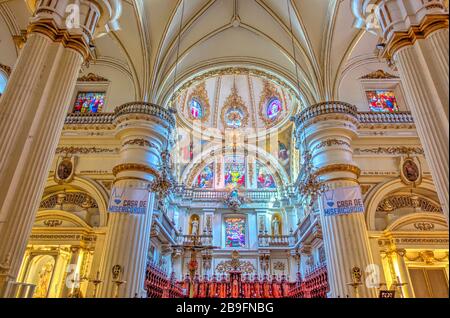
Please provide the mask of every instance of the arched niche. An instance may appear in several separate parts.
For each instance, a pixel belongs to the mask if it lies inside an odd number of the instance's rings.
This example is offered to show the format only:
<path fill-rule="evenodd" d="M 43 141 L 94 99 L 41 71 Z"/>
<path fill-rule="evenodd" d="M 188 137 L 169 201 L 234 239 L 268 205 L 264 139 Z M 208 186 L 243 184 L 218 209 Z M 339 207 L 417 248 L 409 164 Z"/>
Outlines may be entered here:
<path fill-rule="evenodd" d="M 279 236 L 283 235 L 283 225 L 284 227 L 282 215 L 278 212 L 274 212 L 276 213 L 272 214 L 271 221 L 271 232 L 273 236 Z"/>
<path fill-rule="evenodd" d="M 366 221 L 369 231 L 374 231 L 381 230 L 377 226 L 376 221 L 378 208 L 383 200 L 395 196 L 417 196 L 420 200 L 424 200 L 428 201 L 434 205 L 440 206 L 434 186 L 431 180 L 423 179 L 422 183 L 417 187 L 413 188 L 404 184 L 399 178 L 395 180 L 389 181 L 378 185 L 371 190 L 366 196 L 365 200 L 366 216 Z M 385 225 L 389 226 L 391 222 Z"/>
<path fill-rule="evenodd" d="M 201 234 L 200 231 L 200 219 L 199 215 L 195 214 L 192 214 L 189 219 L 189 235 L 197 235 Z"/>
<path fill-rule="evenodd" d="M 53 255 L 44 254 L 34 256 L 32 260 L 30 261 L 27 273 L 26 272 L 25 282 L 32 284 L 36 286 L 33 298 L 47 298 L 50 291 L 52 280 L 54 274 L 56 261 Z"/>
<path fill-rule="evenodd" d="M 60 192 L 67 191 L 79 191 L 83 192 L 87 194 L 94 199 L 96 203 L 98 208 L 99 218 L 98 227 L 105 227 L 107 224 L 107 215 L 109 196 L 105 189 L 93 180 L 83 177 L 75 176 L 71 182 L 66 184 L 59 184 L 51 177 L 47 179 L 46 187 L 44 191 L 43 200 L 49 197 L 53 194 Z"/>
<path fill-rule="evenodd" d="M 222 156 L 228 156 L 233 155 L 233 149 L 230 147 L 225 147 L 225 149 L 219 146 L 214 146 L 204 150 L 201 154 L 198 154 L 185 168 L 179 180 L 187 186 L 190 187 L 197 176 L 206 166 L 214 162 L 221 161 Z M 273 176 L 275 178 L 275 182 L 278 187 L 286 186 L 290 179 L 285 169 L 275 157 L 269 153 L 261 149 L 257 149 L 254 145 L 248 145 L 246 150 L 237 148 L 236 156 L 242 156 L 247 151 L 247 158 L 258 158 L 258 161 L 263 164 L 268 162 L 265 166 Z M 254 163 L 254 171 L 256 174 L 256 165 L 257 161 L 255 160 L 252 164 Z M 211 153 L 217 154 L 211 157 Z"/>

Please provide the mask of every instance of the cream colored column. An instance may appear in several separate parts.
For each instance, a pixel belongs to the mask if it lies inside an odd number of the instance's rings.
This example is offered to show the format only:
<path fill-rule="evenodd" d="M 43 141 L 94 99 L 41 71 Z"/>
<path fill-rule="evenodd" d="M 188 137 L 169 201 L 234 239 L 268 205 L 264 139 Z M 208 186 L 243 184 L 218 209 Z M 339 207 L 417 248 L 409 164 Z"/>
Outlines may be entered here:
<path fill-rule="evenodd" d="M 394 62 L 398 69 L 405 92 L 405 96 L 415 121 L 418 134 L 422 143 L 427 161 L 430 167 L 433 179 L 439 198 L 448 221 L 449 203 L 449 42 L 448 15 L 445 11 L 443 1 L 439 0 L 424 1 L 420 0 L 385 0 L 380 2 L 377 12 L 386 46 L 384 56 Z"/>
<path fill-rule="evenodd" d="M 0 262 L 9 262 L 9 274 L 0 276 L 0 291 L 5 280 L 16 280 L 33 222 L 42 194 L 44 185 L 70 103 L 81 65 L 90 55 L 90 44 L 96 27 L 99 23 L 106 24 L 116 13 L 117 6 L 109 6 L 106 0 L 80 0 L 34 1 L 30 0 L 28 5 L 35 10 L 28 29 L 29 34 L 27 42 L 21 52 L 0 105 Z M 65 17 L 73 12 L 79 17 L 80 25 L 68 28 Z M 69 5 L 77 4 L 78 11 Z"/>
<path fill-rule="evenodd" d="M 297 118 L 297 135 L 309 151 L 311 155 L 311 159 L 319 181 L 327 185 L 331 189 L 358 186 L 359 169 L 354 162 L 351 144 L 352 140 L 356 135 L 357 126 L 356 107 L 342 102 L 327 102 L 312 106 L 303 111 Z M 367 229 L 363 213 L 356 213 L 344 215 L 327 216 L 323 214 L 323 208 L 320 206 L 324 245 L 325 249 L 331 297 L 354 297 L 353 289 L 347 284 L 352 282 L 351 269 L 356 266 L 364 273 L 368 265 L 373 263 Z M 376 289 L 366 287 L 363 276 L 363 284 L 359 288 L 359 297 L 376 297 Z"/>
<path fill-rule="evenodd" d="M 151 225 L 155 194 L 150 192 L 150 184 L 158 179 L 162 162 L 161 154 L 167 147 L 169 140 L 169 136 L 175 124 L 175 119 L 170 112 L 158 106 L 144 103 L 131 103 L 116 108 L 117 137 L 122 141 L 121 157 L 120 162 L 114 169 L 116 179 L 111 194 L 110 209 L 105 246 L 105 251 L 100 269 L 100 276 L 103 282 L 99 286 L 99 297 L 118 297 L 122 298 L 145 297 L 144 286 L 150 237 Z M 121 195 L 125 188 L 127 192 L 125 196 L 131 197 L 137 191 L 146 193 L 147 207 L 137 214 L 129 211 L 120 212 L 111 207 L 111 203 L 116 204 L 115 200 L 128 200 Z M 112 273 L 115 267 L 119 273 L 116 278 Z"/>
<path fill-rule="evenodd" d="M 80 279 L 79 275 L 80 271 L 76 272 L 76 268 L 78 264 L 81 250 L 81 246 L 73 246 L 70 248 L 71 254 L 70 259 L 68 263 L 68 266 L 72 265 L 71 271 L 67 272 L 66 268 L 65 270 L 64 268 L 65 272 L 61 297 L 64 298 L 68 297 L 74 289 L 72 287 L 71 283 L 74 284 L 78 282 L 70 282 L 66 281 L 71 278 L 75 280 Z M 78 276 L 73 274 L 76 273 L 78 274 Z"/>

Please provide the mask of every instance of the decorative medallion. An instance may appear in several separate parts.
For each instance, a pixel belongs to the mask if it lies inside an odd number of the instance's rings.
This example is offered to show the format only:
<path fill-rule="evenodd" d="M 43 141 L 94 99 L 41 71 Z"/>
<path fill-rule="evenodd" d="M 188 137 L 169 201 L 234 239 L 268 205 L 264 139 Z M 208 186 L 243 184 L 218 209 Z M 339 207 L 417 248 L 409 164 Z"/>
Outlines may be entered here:
<path fill-rule="evenodd" d="M 415 158 L 408 157 L 401 161 L 401 169 L 400 173 L 402 181 L 406 184 L 408 185 L 412 184 L 417 185 L 421 183 L 422 175 L 420 164 L 417 159 L 415 161 Z"/>
<path fill-rule="evenodd" d="M 248 125 L 249 114 L 248 109 L 240 96 L 239 97 L 235 84 L 231 90 L 231 94 L 227 98 L 222 109 L 221 116 L 222 123 L 224 128 L 229 128 L 234 129 L 243 128 Z"/>
<path fill-rule="evenodd" d="M 210 107 L 208 95 L 206 88 L 205 82 L 202 82 L 197 86 L 189 96 L 187 100 L 188 106 L 189 118 L 193 120 L 201 120 L 203 123 L 209 119 L 210 111 Z"/>
<path fill-rule="evenodd" d="M 260 97 L 259 115 L 261 119 L 265 122 L 266 127 L 272 126 L 280 121 L 282 117 L 283 106 L 281 100 L 282 100 L 275 86 L 268 81 L 264 79 L 264 87 Z"/>
<path fill-rule="evenodd" d="M 72 181 L 74 176 L 74 170 L 75 162 L 74 157 L 59 157 L 58 159 L 57 166 L 55 172 L 54 178 L 57 183 L 61 184 L 63 183 L 67 183 Z"/>

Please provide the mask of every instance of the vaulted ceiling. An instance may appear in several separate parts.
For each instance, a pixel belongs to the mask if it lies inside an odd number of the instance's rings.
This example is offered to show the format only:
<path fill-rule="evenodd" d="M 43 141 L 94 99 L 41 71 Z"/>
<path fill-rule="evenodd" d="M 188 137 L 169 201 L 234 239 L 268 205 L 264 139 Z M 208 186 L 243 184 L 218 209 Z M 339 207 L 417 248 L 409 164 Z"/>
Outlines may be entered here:
<path fill-rule="evenodd" d="M 299 95 L 305 105 L 325 100 L 338 98 L 339 85 L 343 70 L 347 69 L 349 60 L 359 43 L 357 50 L 358 64 L 375 58 L 374 49 L 377 39 L 373 36 L 353 27 L 354 19 L 351 9 L 351 0 L 123 0 L 120 29 L 95 40 L 95 60 L 89 68 L 110 77 L 117 77 L 119 81 L 128 81 L 132 88 L 125 99 L 145 100 L 166 105 L 173 91 L 189 79 L 214 68 L 237 66 L 261 70 L 278 77 L 295 88 L 298 74 L 300 85 Z M 25 30 L 30 13 L 23 0 L 0 0 L 0 36 L 3 29 L 7 29 L 12 36 L 20 35 L 20 30 Z M 14 55 L 14 50 L 10 49 L 10 55 Z"/>

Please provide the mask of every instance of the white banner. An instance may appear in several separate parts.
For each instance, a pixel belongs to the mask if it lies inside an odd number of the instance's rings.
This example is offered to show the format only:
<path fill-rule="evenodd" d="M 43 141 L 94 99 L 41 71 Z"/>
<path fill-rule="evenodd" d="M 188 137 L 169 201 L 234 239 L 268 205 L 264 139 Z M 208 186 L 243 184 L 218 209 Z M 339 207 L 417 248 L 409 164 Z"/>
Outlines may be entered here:
<path fill-rule="evenodd" d="M 149 197 L 149 192 L 147 188 L 137 188 L 127 186 L 129 187 L 113 187 L 109 204 L 109 212 L 116 213 L 143 214 L 147 213 Z"/>
<path fill-rule="evenodd" d="M 361 193 L 361 190 L 359 186 L 354 187 L 338 188 L 325 192 L 322 196 L 322 203 L 323 211 L 325 216 L 342 215 L 356 213 L 364 213 L 364 206 Z"/>

